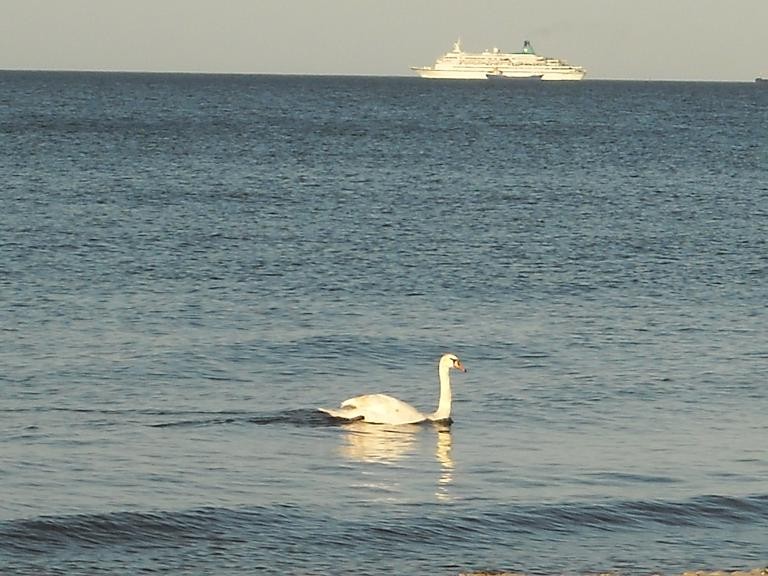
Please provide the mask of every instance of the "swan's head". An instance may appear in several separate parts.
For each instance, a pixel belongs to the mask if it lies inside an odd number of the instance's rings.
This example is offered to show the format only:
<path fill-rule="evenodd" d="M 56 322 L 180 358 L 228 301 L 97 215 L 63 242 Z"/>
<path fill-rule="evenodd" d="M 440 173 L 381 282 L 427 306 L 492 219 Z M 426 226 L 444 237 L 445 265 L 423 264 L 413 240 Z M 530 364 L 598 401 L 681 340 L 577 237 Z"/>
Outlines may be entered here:
<path fill-rule="evenodd" d="M 456 355 L 451 353 L 447 353 L 442 356 L 440 362 L 440 368 L 447 366 L 449 369 L 452 368 L 465 372 L 467 371 L 463 365 L 461 361 Z"/>

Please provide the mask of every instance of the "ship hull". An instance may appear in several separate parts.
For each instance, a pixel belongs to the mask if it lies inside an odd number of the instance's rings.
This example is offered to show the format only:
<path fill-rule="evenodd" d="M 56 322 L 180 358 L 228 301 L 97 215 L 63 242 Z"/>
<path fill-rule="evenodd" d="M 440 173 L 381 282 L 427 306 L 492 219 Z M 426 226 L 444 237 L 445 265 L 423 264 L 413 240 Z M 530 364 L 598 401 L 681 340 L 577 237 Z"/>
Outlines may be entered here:
<path fill-rule="evenodd" d="M 479 70 L 437 70 L 425 67 L 423 68 L 413 68 L 417 75 L 423 78 L 434 79 L 446 79 L 469 80 L 486 80 L 486 72 Z"/>
<path fill-rule="evenodd" d="M 534 75 L 516 76 L 500 74 L 490 73 L 486 74 L 486 78 L 490 80 L 497 81 L 512 81 L 516 82 L 531 81 L 540 81 L 543 75 Z"/>
<path fill-rule="evenodd" d="M 433 68 L 425 67 L 417 68 L 415 67 L 411 69 L 421 78 L 434 79 L 480 80 L 485 80 L 489 79 L 489 72 L 486 70 L 437 70 Z M 510 72 L 503 72 L 502 79 L 530 79 L 537 78 L 543 81 L 571 81 L 582 80 L 586 74 L 582 71 L 574 70 L 573 71 L 551 72 L 553 71 L 540 72 L 533 74 L 529 72 L 520 73 Z"/>

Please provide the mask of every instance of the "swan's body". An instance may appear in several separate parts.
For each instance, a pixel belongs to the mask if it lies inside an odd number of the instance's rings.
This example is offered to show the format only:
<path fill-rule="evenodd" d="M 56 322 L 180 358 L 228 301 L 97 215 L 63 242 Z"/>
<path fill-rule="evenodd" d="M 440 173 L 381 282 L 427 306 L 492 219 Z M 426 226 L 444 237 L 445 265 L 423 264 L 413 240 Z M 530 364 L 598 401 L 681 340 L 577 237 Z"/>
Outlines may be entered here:
<path fill-rule="evenodd" d="M 426 421 L 441 421 L 450 420 L 452 396 L 449 370 L 453 368 L 467 372 L 458 357 L 453 354 L 444 354 L 439 361 L 438 368 L 440 387 L 440 396 L 437 410 L 429 414 L 421 412 L 409 404 L 386 394 L 371 394 L 354 397 L 344 401 L 338 409 L 319 408 L 321 411 L 334 417 L 352 420 L 362 420 L 369 423 L 394 425 L 411 424 Z"/>

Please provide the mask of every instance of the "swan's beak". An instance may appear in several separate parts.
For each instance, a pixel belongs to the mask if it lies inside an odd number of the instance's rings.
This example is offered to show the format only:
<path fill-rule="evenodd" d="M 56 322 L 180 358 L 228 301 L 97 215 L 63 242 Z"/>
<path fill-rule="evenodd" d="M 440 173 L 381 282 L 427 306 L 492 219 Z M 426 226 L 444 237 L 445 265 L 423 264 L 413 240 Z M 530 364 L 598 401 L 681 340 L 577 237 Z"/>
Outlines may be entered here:
<path fill-rule="evenodd" d="M 456 360 L 458 361 L 455 361 L 453 367 L 461 371 L 466 373 L 468 371 L 467 370 L 461 362 L 462 361 Z"/>

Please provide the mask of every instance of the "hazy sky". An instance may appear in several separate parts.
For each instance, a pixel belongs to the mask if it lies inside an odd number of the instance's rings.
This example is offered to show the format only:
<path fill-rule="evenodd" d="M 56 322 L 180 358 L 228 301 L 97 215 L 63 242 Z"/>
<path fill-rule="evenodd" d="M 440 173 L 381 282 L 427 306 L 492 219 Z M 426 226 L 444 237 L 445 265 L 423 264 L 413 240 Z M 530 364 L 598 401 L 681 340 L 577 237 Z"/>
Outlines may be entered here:
<path fill-rule="evenodd" d="M 495 46 L 512 52 L 520 49 L 523 39 L 530 39 L 539 54 L 558 57 L 587 68 L 590 78 L 628 79 L 753 80 L 755 76 L 768 76 L 768 0 L 254 0 L 0 0 L 0 69 L 182 71 L 257 73 L 411 75 L 409 65 L 430 65 L 460 35 L 466 50 L 477 51 Z"/>

